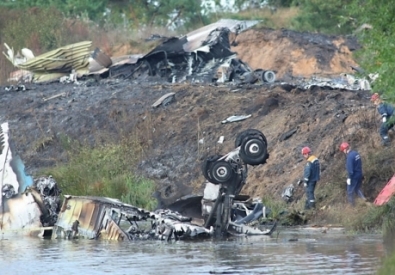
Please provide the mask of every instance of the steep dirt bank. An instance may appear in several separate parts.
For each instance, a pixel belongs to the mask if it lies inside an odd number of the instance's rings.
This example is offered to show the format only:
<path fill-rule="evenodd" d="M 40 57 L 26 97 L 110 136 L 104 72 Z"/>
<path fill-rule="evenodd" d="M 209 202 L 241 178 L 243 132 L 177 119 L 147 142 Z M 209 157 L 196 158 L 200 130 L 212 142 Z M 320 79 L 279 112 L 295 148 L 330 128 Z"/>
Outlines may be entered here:
<path fill-rule="evenodd" d="M 63 146 L 65 138 L 74 139 L 92 144 L 111 141 L 116 143 L 125 135 L 134 136 L 142 149 L 143 156 L 138 166 L 130 168 L 156 182 L 158 191 L 164 203 L 168 204 L 185 195 L 201 192 L 204 179 L 200 169 L 201 160 L 212 154 L 224 154 L 234 148 L 234 141 L 238 132 L 251 128 L 259 129 L 267 136 L 270 156 L 267 164 L 249 169 L 248 181 L 243 193 L 253 196 L 269 195 L 279 199 L 284 188 L 300 179 L 304 163 L 299 150 L 304 146 L 310 146 L 322 162 L 322 177 L 317 192 L 336 182 L 345 182 L 344 157 L 337 149 L 341 141 L 346 140 L 359 150 L 365 159 L 371 151 L 385 150 L 380 146 L 376 111 L 369 101 L 369 91 L 349 91 L 315 87 L 305 90 L 292 85 L 279 83 L 283 80 L 294 76 L 331 75 L 351 71 L 351 65 L 355 65 L 351 52 L 357 47 L 355 42 L 339 37 L 330 37 L 317 34 L 297 33 L 284 30 L 277 31 L 261 29 L 248 31 L 239 35 L 234 49 L 251 67 L 268 68 L 278 71 L 279 81 L 271 85 L 254 85 L 172 84 L 146 81 L 141 83 L 129 80 L 106 79 L 99 81 L 81 82 L 81 85 L 56 83 L 39 85 L 27 84 L 28 91 L 6 91 L 2 86 L 0 92 L 0 121 L 9 121 L 13 139 L 29 173 L 36 173 L 40 168 L 54 165 L 59 162 L 67 161 Z M 385 183 L 370 176 L 364 183 L 364 191 L 371 202 Z M 175 92 L 174 100 L 167 105 L 155 108 L 151 105 L 159 98 L 169 92 Z M 251 115 L 243 121 L 224 124 L 220 123 L 231 115 Z M 345 202 L 345 192 L 338 197 L 338 202 Z M 220 136 L 226 137 L 223 144 L 216 143 Z M 327 203 L 323 194 L 319 204 L 323 205 Z M 393 158 L 386 163 L 393 166 Z M 297 193 L 300 198 L 303 191 L 299 189 Z"/>
<path fill-rule="evenodd" d="M 2 92 L 0 99 L 2 107 L 0 113 L 1 121 L 9 121 L 13 139 L 29 171 L 34 173 L 37 169 L 66 160 L 63 147 L 64 137 L 92 143 L 118 140 L 124 135 L 135 135 L 144 150 L 144 156 L 139 166 L 131 168 L 155 181 L 165 203 L 169 203 L 185 195 L 201 192 L 204 180 L 200 168 L 200 163 L 203 158 L 216 153 L 224 154 L 234 148 L 235 137 L 240 131 L 250 128 L 259 129 L 268 137 L 270 157 L 267 164 L 250 169 L 248 182 L 243 192 L 256 197 L 269 194 L 279 198 L 284 187 L 300 178 L 304 163 L 299 150 L 307 144 L 322 161 L 323 176 L 320 185 L 330 184 L 336 180 L 344 180 L 344 157 L 338 151 L 338 146 L 343 139 L 352 142 L 363 154 L 374 148 L 381 150 L 376 123 L 376 110 L 370 105 L 368 92 L 325 89 L 317 87 L 309 90 L 303 90 L 287 86 L 224 86 L 179 84 L 135 85 L 127 81 L 107 81 L 90 87 L 58 84 L 30 86 L 31 90 L 20 92 Z M 175 100 L 166 106 L 152 107 L 152 103 L 168 92 L 175 92 Z M 253 115 L 244 121 L 222 124 L 223 120 L 232 115 L 249 115 Z M 372 201 L 377 194 L 379 186 L 375 185 L 367 194 Z M 216 142 L 222 134 L 225 138 L 223 145 Z M 66 93 L 60 97 L 44 100 L 59 93 Z"/>

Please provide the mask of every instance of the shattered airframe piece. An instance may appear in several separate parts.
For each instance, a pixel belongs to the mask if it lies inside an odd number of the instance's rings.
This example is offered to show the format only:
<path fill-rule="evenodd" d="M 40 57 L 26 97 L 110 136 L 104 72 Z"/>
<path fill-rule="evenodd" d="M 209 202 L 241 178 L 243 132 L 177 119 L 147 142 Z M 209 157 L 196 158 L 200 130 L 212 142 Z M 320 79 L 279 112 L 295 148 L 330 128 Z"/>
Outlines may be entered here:
<path fill-rule="evenodd" d="M 149 76 L 155 76 L 172 83 L 178 83 L 187 81 L 194 82 L 228 82 L 233 81 L 249 83 L 253 83 L 258 81 L 271 83 L 275 81 L 275 73 L 272 71 L 265 71 L 261 69 L 253 71 L 249 66 L 238 59 L 236 53 L 231 51 L 231 44 L 229 40 L 229 34 L 233 33 L 237 34 L 257 24 L 260 21 L 244 21 L 227 19 L 223 19 L 193 31 L 183 36 L 166 38 L 160 37 L 158 39 L 161 43 L 152 49 L 148 53 L 138 56 L 125 56 L 123 60 L 115 61 L 114 59 L 110 67 L 98 66 L 100 62 L 95 62 L 95 66 L 91 66 L 90 74 L 99 74 L 103 77 L 118 77 L 138 79 L 143 79 Z M 217 77 L 218 71 L 221 75 Z"/>
<path fill-rule="evenodd" d="M 3 52 L 3 53 L 12 64 L 18 68 L 32 73 L 32 82 L 42 82 L 56 80 L 63 76 L 68 75 L 74 70 L 79 76 L 87 74 L 89 71 L 89 62 L 91 51 L 92 41 L 84 41 L 78 43 L 72 44 L 56 49 L 35 57 L 30 55 L 24 62 L 16 62 L 15 57 L 14 50 L 6 45 L 7 49 L 7 53 Z"/>
<path fill-rule="evenodd" d="M 8 233 L 22 232 L 30 235 L 35 231 L 39 237 L 64 238 L 68 239 L 79 238 L 110 240 L 179 240 L 211 237 L 216 232 L 213 225 L 204 223 L 204 212 L 210 211 L 210 202 L 218 205 L 219 199 L 222 195 L 223 189 L 208 182 L 213 188 L 205 192 L 205 196 L 192 196 L 185 201 L 177 202 L 166 209 L 159 209 L 152 212 L 122 202 L 116 199 L 99 197 L 66 195 L 61 206 L 60 197 L 61 192 L 53 176 L 43 176 L 35 179 L 25 174 L 23 163 L 16 154 L 10 143 L 8 123 L 2 123 L 0 134 L 0 187 L 2 191 L 0 198 L 0 233 L 2 237 Z M 226 212 L 231 215 L 223 217 L 228 220 L 225 233 L 236 235 L 270 235 L 275 228 L 275 224 L 269 229 L 259 228 L 258 219 L 265 215 L 265 209 L 260 201 L 252 200 L 245 196 L 235 195 L 229 205 L 232 212 Z M 240 147 L 234 151 L 225 156 L 232 159 L 237 157 Z M 245 179 L 237 177 L 242 186 Z M 248 130 L 251 135 L 257 134 L 252 130 Z M 210 222 L 214 222 L 217 218 L 211 217 Z M 178 207 L 182 212 L 177 211 Z"/>
<path fill-rule="evenodd" d="M 53 238 L 74 238 L 81 237 L 91 239 L 120 240 L 174 240 L 198 237 L 199 236 L 210 236 L 210 230 L 195 224 L 191 223 L 191 219 L 168 209 L 162 209 L 152 212 L 127 204 L 115 199 L 95 197 L 65 196 L 58 220 L 54 228 L 53 234 Z"/>
<path fill-rule="evenodd" d="M 1 192 L 0 201 L 0 205 L 2 205 L 2 201 L 4 196 L 7 200 L 8 199 L 14 196 L 18 193 L 19 187 L 19 183 L 16 175 L 13 170 L 11 166 L 11 161 L 13 160 L 11 148 L 10 149 L 9 130 L 8 123 L 2 123 L 0 129 L 0 166 L 1 164 L 0 171 L 1 175 L 0 180 L 0 188 Z"/>
<path fill-rule="evenodd" d="M 180 37 L 158 37 L 154 40 L 147 42 L 147 46 L 152 46 L 147 53 L 117 57 L 110 57 L 98 48 L 92 51 L 90 49 L 92 45 L 92 41 L 85 41 L 65 46 L 35 57 L 28 49 L 24 49 L 22 58 L 17 60 L 13 49 L 6 45 L 7 52 L 2 52 L 12 64 L 21 70 L 9 78 L 17 81 L 24 80 L 36 82 L 52 81 L 61 79 L 62 83 L 76 82 L 72 75 L 78 77 L 99 75 L 103 78 L 129 78 L 143 80 L 148 77 L 158 77 L 167 82 L 178 83 L 187 81 L 199 83 L 204 82 L 228 82 L 247 83 L 264 82 L 273 83 L 276 78 L 274 71 L 260 69 L 254 70 L 237 58 L 237 54 L 231 51 L 230 32 L 236 35 L 260 22 L 255 20 L 246 21 L 226 19 L 222 19 L 217 22 L 205 26 Z"/>
<path fill-rule="evenodd" d="M 130 220 L 132 224 L 137 221 L 147 220 L 151 213 L 142 209 L 129 205 L 123 203 L 117 200 L 109 198 L 93 197 L 81 197 L 66 195 L 58 217 L 57 223 L 54 228 L 54 238 L 62 237 L 69 238 L 78 236 L 93 239 L 128 240 L 129 236 L 125 230 L 121 228 L 119 224 L 121 220 Z"/>
<path fill-rule="evenodd" d="M 41 180 L 34 182 L 32 177 L 26 174 L 24 165 L 22 161 L 15 151 L 10 139 L 8 123 L 2 123 L 0 133 L 0 188 L 1 192 L 0 199 L 0 233 L 3 234 L 12 230 L 20 230 L 29 233 L 30 230 L 39 230 L 47 226 L 52 226 L 57 219 L 58 205 L 56 204 L 59 199 L 59 192 L 55 183 L 41 179 Z"/>
<path fill-rule="evenodd" d="M 177 211 L 169 209 L 159 209 L 152 212 L 127 204 L 115 199 L 98 197 L 92 197 L 70 196 L 66 196 L 60 211 L 58 219 L 54 227 L 52 238 L 64 238 L 68 239 L 75 238 L 84 238 L 91 239 L 133 241 L 134 240 L 180 240 L 211 237 L 213 234 L 213 227 L 205 228 L 198 219 L 181 214 Z M 259 212 L 259 207 L 254 207 L 258 210 L 248 210 L 250 206 L 246 206 L 243 202 L 237 202 L 234 207 L 239 209 L 237 217 L 242 218 L 246 216 L 242 211 L 254 212 L 253 218 L 242 221 L 235 221 L 230 223 L 230 233 L 236 235 L 269 235 L 273 232 L 274 228 L 263 230 L 247 225 L 247 221 L 250 222 L 257 219 L 262 216 L 262 204 Z M 186 203 L 183 210 L 187 211 Z M 196 201 L 192 196 L 191 198 L 195 203 Z M 194 208 L 196 205 L 189 205 Z"/>
<path fill-rule="evenodd" d="M 293 184 L 290 184 L 290 185 L 286 187 L 283 191 L 281 195 L 282 199 L 286 202 L 291 202 L 293 198 L 294 190 L 295 189 Z"/>
<path fill-rule="evenodd" d="M 251 115 L 251 114 L 247 115 L 234 115 L 229 117 L 221 122 L 222 124 L 226 124 L 227 123 L 241 121 L 246 119 L 252 116 Z"/>
<path fill-rule="evenodd" d="M 227 229 L 227 233 L 237 236 L 246 235 L 271 235 L 276 228 L 276 224 L 274 224 L 268 228 L 266 228 L 259 224 L 259 219 L 266 218 L 266 207 L 264 206 L 259 198 L 252 199 L 248 196 L 242 195 L 235 195 L 231 208 L 231 215 L 230 215 Z M 216 209 L 216 202 L 220 196 L 221 189 L 221 185 L 211 183 L 207 181 L 205 184 L 204 194 L 201 200 L 201 216 L 207 217 Z"/>
<path fill-rule="evenodd" d="M 157 107 L 161 105 L 165 106 L 171 103 L 174 99 L 175 94 L 174 92 L 170 92 L 170 93 L 165 94 L 152 104 L 152 107 L 156 108 Z"/>
<path fill-rule="evenodd" d="M 315 86 L 322 87 L 329 87 L 333 89 L 341 89 L 357 91 L 358 90 L 371 90 L 371 85 L 377 78 L 379 74 L 369 74 L 367 79 L 366 77 L 363 78 L 359 78 L 349 74 L 342 73 L 339 77 L 332 78 L 314 77 L 310 79 L 306 79 L 302 80 L 298 86 L 300 86 L 304 89 L 309 89 Z"/>

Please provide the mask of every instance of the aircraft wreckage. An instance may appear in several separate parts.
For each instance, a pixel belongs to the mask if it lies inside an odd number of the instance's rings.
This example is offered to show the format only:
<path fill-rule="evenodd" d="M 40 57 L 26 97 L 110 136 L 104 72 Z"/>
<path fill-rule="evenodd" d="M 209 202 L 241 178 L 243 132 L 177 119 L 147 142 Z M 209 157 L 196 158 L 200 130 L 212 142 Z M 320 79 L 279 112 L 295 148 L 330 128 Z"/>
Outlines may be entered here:
<path fill-rule="evenodd" d="M 239 194 L 247 177 L 247 165 L 263 165 L 268 157 L 266 137 L 259 131 L 251 129 L 244 131 L 237 137 L 234 150 L 223 156 L 217 155 L 207 158 L 202 165 L 202 171 L 206 179 L 204 194 L 180 199 L 165 209 L 150 211 L 111 198 L 65 195 L 61 202 L 61 192 L 54 178 L 45 176 L 34 179 L 25 173 L 24 166 L 20 158 L 16 153 L 10 138 L 8 123 L 2 123 L 0 130 L 0 188 L 2 192 L 0 198 L 0 233 L 2 237 L 9 235 L 26 234 L 42 237 L 71 239 L 80 238 L 111 240 L 180 240 L 194 238 L 209 238 L 215 236 L 235 235 L 239 236 L 252 235 L 271 235 L 276 226 L 275 222 L 268 228 L 259 221 L 266 216 L 266 210 L 261 201 Z"/>
<path fill-rule="evenodd" d="M 8 82 L 25 83 L 40 83 L 55 82 L 80 84 L 90 79 L 105 79 L 110 78 L 142 81 L 151 80 L 173 83 L 221 83 L 244 84 L 271 84 L 277 81 L 275 70 L 266 68 L 253 70 L 249 65 L 238 58 L 236 53 L 231 51 L 231 46 L 234 42 L 238 34 L 256 25 L 260 21 L 252 20 L 246 21 L 227 19 L 222 19 L 214 23 L 210 24 L 179 37 L 165 37 L 158 35 L 153 35 L 145 41 L 146 48 L 150 49 L 145 53 L 111 57 L 107 55 L 97 47 L 92 51 L 92 41 L 84 41 L 64 46 L 36 57 L 31 50 L 24 48 L 15 53 L 13 48 L 4 43 L 6 50 L 3 54 L 18 70 L 11 73 Z M 324 77 L 314 77 L 310 79 L 296 78 L 277 84 L 305 89 L 310 89 L 316 86 L 336 89 L 359 90 L 371 90 L 371 85 L 377 78 L 379 74 L 370 74 L 366 77 L 357 78 L 352 75 L 342 73 L 338 76 Z M 17 87 L 11 86 L 6 89 L 18 90 L 22 88 L 22 84 Z M 361 68 L 352 68 L 361 73 Z"/>
<path fill-rule="evenodd" d="M 260 21 L 244 21 L 223 19 L 179 37 L 171 37 L 153 36 L 145 43 L 153 49 L 144 54 L 130 55 L 115 57 L 109 57 L 98 48 L 91 51 L 92 41 L 84 41 L 59 48 L 36 57 L 30 50 L 25 48 L 16 54 L 12 48 L 5 44 L 8 52 L 2 52 L 12 64 L 21 70 L 13 73 L 8 81 L 46 82 L 50 81 L 75 82 L 79 79 L 92 77 L 134 79 L 144 80 L 148 77 L 156 77 L 172 83 L 185 81 L 194 82 L 224 82 L 235 81 L 243 83 L 267 82 L 271 83 L 275 81 L 276 76 L 274 71 L 261 69 L 253 70 L 236 56 L 231 50 L 230 33 L 237 34 L 257 24 Z"/>

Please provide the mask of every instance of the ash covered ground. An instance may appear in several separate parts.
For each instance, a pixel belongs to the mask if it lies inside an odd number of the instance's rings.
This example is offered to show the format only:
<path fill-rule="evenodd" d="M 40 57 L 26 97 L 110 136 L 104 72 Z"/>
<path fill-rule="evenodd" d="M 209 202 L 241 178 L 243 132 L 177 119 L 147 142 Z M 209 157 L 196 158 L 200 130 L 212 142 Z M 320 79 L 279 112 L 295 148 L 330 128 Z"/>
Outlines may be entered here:
<path fill-rule="evenodd" d="M 260 129 L 267 137 L 270 156 L 267 163 L 250 169 L 246 185 L 242 193 L 256 197 L 268 194 L 280 198 L 284 188 L 301 177 L 304 162 L 299 151 L 304 146 L 310 146 L 322 162 L 322 178 L 317 189 L 336 180 L 345 180 L 344 157 L 337 149 L 342 140 L 347 140 L 363 154 L 374 148 L 380 148 L 380 140 L 377 132 L 378 122 L 376 111 L 369 101 L 370 91 L 354 91 L 313 86 L 305 90 L 292 82 L 298 77 L 310 78 L 314 76 L 338 76 L 342 73 L 352 73 L 352 67 L 358 67 L 351 54 L 359 47 L 355 39 L 281 30 L 255 29 L 240 33 L 231 47 L 240 58 L 254 69 L 260 68 L 274 70 L 277 74 L 277 82 L 269 84 L 168 83 L 158 79 L 91 79 L 68 84 L 55 83 L 39 84 L 25 84 L 27 91 L 6 91 L 4 85 L 0 91 L 0 120 L 9 122 L 12 138 L 26 166 L 27 172 L 34 174 L 42 168 L 68 161 L 61 141 L 64 136 L 94 145 L 109 139 L 116 142 L 124 135 L 135 135 L 145 149 L 144 157 L 131 169 L 155 181 L 162 201 L 166 205 L 185 195 L 202 193 L 204 180 L 200 167 L 201 160 L 212 154 L 225 154 L 234 148 L 234 141 L 239 132 L 249 128 Z M 365 183 L 363 188 L 370 201 L 374 200 L 384 183 L 378 185 L 374 180 Z M 151 107 L 156 100 L 169 92 L 175 93 L 173 100 L 164 106 Z M 252 115 L 246 120 L 224 124 L 220 122 L 233 115 Z M 225 137 L 222 145 L 217 142 L 221 135 Z M 298 197 L 304 193 L 299 189 Z"/>

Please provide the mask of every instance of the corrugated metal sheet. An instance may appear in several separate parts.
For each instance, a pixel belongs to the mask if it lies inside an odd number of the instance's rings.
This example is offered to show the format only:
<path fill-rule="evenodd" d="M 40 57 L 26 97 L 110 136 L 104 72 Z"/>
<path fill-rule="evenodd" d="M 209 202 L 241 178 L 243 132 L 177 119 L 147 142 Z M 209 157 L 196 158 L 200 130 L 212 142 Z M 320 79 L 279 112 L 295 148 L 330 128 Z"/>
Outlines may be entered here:
<path fill-rule="evenodd" d="M 28 60 L 25 62 L 17 65 L 17 67 L 31 72 L 34 74 L 33 81 L 38 82 L 51 81 L 49 80 L 57 79 L 62 76 L 70 74 L 73 69 L 80 75 L 87 74 L 89 71 L 89 61 L 92 43 L 90 40 L 68 45 L 43 54 Z"/>

